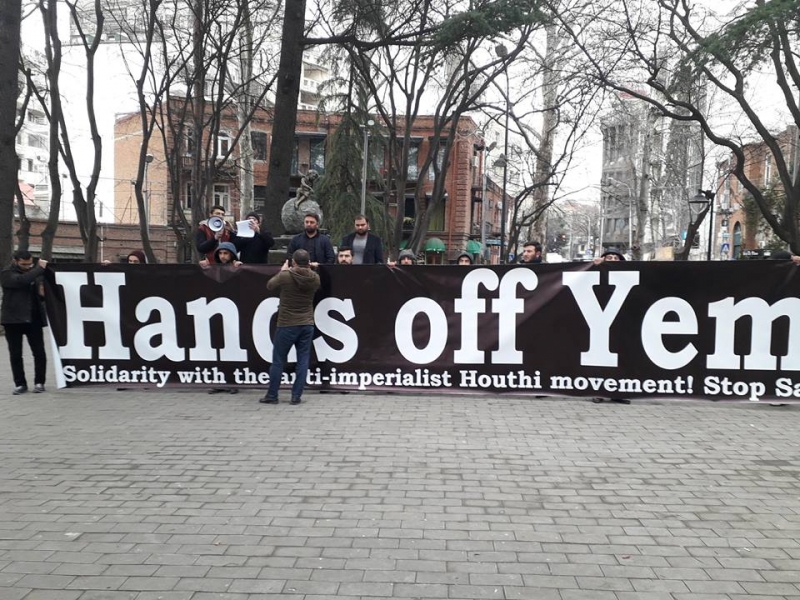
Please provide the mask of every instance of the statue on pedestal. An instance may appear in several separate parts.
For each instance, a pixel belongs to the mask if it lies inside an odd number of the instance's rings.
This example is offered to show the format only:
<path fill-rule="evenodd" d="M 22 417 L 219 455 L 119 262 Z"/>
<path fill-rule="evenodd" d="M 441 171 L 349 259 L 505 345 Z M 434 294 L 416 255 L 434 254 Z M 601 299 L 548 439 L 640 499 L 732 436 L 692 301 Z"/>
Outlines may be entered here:
<path fill-rule="evenodd" d="M 291 234 L 295 234 L 303 231 L 304 227 L 303 223 L 305 214 L 312 213 L 319 215 L 321 223 L 322 217 L 322 212 L 318 203 L 313 199 L 314 195 L 314 191 L 313 186 L 319 178 L 319 174 L 314 170 L 310 170 L 302 177 L 300 189 L 297 190 L 296 197 L 287 201 L 282 208 L 281 215 L 282 222 L 287 232 Z"/>

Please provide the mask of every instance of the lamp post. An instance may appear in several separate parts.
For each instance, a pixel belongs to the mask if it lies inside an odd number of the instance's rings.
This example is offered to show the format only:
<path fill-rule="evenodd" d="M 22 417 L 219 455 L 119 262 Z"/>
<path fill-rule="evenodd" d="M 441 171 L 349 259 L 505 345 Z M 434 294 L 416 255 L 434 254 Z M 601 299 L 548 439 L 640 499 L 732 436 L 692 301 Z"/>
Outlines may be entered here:
<path fill-rule="evenodd" d="M 698 189 L 698 193 L 693 198 L 689 204 L 704 205 L 708 206 L 709 211 L 709 230 L 707 246 L 707 261 L 711 261 L 714 233 L 714 200 L 716 195 L 714 191 Z"/>
<path fill-rule="evenodd" d="M 487 254 L 486 249 L 486 222 L 487 200 L 486 196 L 487 192 L 487 184 L 488 176 L 486 167 L 488 163 L 488 157 L 490 153 L 496 146 L 496 142 L 492 142 L 487 148 L 485 144 L 483 149 L 482 182 L 481 209 L 480 223 L 481 233 L 480 241 L 481 245 L 481 261 L 484 262 Z"/>
<path fill-rule="evenodd" d="M 366 199 L 367 177 L 368 164 L 369 146 L 369 129 L 374 125 L 374 121 L 370 119 L 366 123 L 364 130 L 363 148 L 362 179 L 361 199 L 360 214 L 366 215 Z"/>
<path fill-rule="evenodd" d="M 501 230 L 500 237 L 500 264 L 505 264 L 505 244 L 507 213 L 507 199 L 506 195 L 507 185 L 508 150 L 509 130 L 509 78 L 506 64 L 504 69 L 506 86 L 505 93 L 505 122 L 504 145 L 503 177 L 502 188 Z M 507 48 L 502 43 L 495 46 L 495 53 L 500 59 L 505 58 L 508 54 Z"/>

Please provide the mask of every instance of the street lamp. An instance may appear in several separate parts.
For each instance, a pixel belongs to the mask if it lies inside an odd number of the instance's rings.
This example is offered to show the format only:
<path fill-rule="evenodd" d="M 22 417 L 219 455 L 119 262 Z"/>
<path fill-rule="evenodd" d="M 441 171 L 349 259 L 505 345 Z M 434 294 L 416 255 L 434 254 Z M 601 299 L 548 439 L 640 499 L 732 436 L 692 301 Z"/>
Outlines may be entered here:
<path fill-rule="evenodd" d="M 366 199 L 367 177 L 369 146 L 369 128 L 373 127 L 375 123 L 371 119 L 366 122 L 366 126 L 364 128 L 364 136 L 363 145 L 364 151 L 362 169 L 362 182 L 360 215 L 366 215 Z"/>
<path fill-rule="evenodd" d="M 714 191 L 698 189 L 698 193 L 689 201 L 690 205 L 695 205 L 701 209 L 708 207 L 709 217 L 709 230 L 707 246 L 707 260 L 710 261 L 712 256 L 712 250 L 714 234 L 714 199 L 716 195 Z"/>
<path fill-rule="evenodd" d="M 510 110 L 509 101 L 509 87 L 508 64 L 504 66 L 506 87 L 505 92 L 505 124 L 504 149 L 502 196 L 500 250 L 500 263 L 505 265 L 505 244 L 507 213 L 507 199 L 506 195 L 507 185 L 508 150 L 509 128 L 509 114 Z M 504 59 L 508 54 L 508 49 L 501 43 L 495 47 L 495 53 L 499 58 Z"/>
<path fill-rule="evenodd" d="M 480 240 L 481 244 L 481 257 L 483 263 L 487 257 L 486 246 L 486 226 L 487 200 L 486 196 L 487 192 L 487 185 L 488 175 L 486 167 L 488 162 L 487 160 L 490 153 L 496 146 L 496 142 L 493 141 L 487 148 L 484 144 L 483 153 L 483 163 L 482 168 L 483 172 L 482 183 L 481 208 L 480 226 L 481 230 L 481 236 Z"/>

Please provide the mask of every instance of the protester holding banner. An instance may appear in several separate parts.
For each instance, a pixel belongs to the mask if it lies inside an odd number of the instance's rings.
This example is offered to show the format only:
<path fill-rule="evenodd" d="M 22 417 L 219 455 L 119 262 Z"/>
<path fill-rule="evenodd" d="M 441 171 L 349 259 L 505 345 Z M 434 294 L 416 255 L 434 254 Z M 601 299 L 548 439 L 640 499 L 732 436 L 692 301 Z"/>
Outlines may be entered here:
<path fill-rule="evenodd" d="M 34 393 L 45 392 L 46 366 L 46 355 L 43 338 L 43 329 L 47 322 L 43 299 L 44 295 L 43 276 L 48 261 L 40 259 L 35 267 L 30 252 L 21 250 L 14 253 L 12 265 L 0 273 L 0 280 L 3 290 L 2 304 L 0 308 L 0 321 L 4 326 L 14 381 L 13 395 L 19 395 L 28 391 L 23 359 L 23 337 L 27 337 L 34 360 Z"/>
<path fill-rule="evenodd" d="M 198 252 L 210 263 L 215 263 L 214 253 L 221 242 L 231 242 L 232 227 L 228 223 L 224 221 L 225 213 L 225 208 L 219 205 L 215 205 L 211 207 L 208 220 L 201 221 L 194 235 L 195 246 Z"/>
<path fill-rule="evenodd" d="M 280 295 L 276 330 L 273 341 L 272 361 L 269 373 L 269 387 L 267 393 L 259 402 L 267 404 L 275 404 L 279 402 L 278 393 L 284 368 L 290 349 L 294 346 L 297 354 L 297 360 L 290 404 L 296 405 L 301 403 L 309 365 L 312 339 L 314 334 L 314 309 L 313 302 L 316 291 L 320 288 L 320 276 L 310 269 L 310 255 L 306 250 L 300 249 L 293 252 L 291 268 L 286 262 L 281 268 L 281 272 L 271 278 L 267 283 L 267 289 Z"/>

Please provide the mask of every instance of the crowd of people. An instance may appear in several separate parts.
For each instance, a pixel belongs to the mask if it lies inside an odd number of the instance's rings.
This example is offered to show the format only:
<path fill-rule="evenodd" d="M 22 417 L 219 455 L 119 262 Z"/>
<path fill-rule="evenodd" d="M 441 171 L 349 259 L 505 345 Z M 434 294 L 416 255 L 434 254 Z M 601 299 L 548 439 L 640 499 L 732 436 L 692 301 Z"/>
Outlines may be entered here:
<path fill-rule="evenodd" d="M 315 270 L 320 265 L 335 264 L 342 265 L 381 264 L 406 266 L 418 264 L 417 255 L 410 249 L 400 250 L 396 261 L 384 260 L 384 249 L 382 239 L 370 231 L 369 220 L 363 214 L 354 218 L 354 231 L 343 237 L 335 252 L 331 239 L 319 230 L 320 219 L 317 214 L 309 213 L 304 216 L 304 229 L 290 240 L 280 272 L 268 280 L 267 289 L 279 294 L 280 300 L 270 375 L 270 388 L 260 402 L 267 404 L 277 404 L 279 382 L 290 349 L 294 346 L 297 351 L 296 376 L 291 395 L 291 404 L 301 403 L 314 328 L 313 299 L 321 280 Z M 29 251 L 21 250 L 13 253 L 12 264 L 0 272 L 3 293 L 0 319 L 5 331 L 14 382 L 13 395 L 28 393 L 29 389 L 23 363 L 23 340 L 27 338 L 34 360 L 33 393 L 45 392 L 47 361 L 42 332 L 47 323 L 45 307 L 43 276 L 48 264 L 43 258 L 36 262 Z M 201 222 L 194 236 L 195 248 L 201 257 L 200 265 L 207 268 L 214 265 L 266 264 L 275 241 L 270 232 L 262 226 L 261 215 L 252 211 L 240 225 L 251 230 L 241 233 L 225 219 L 225 208 L 216 205 L 211 208 L 208 219 Z M 537 264 L 543 261 L 541 242 L 532 241 L 524 243 L 519 264 Z M 593 259 L 595 263 L 626 261 L 625 256 L 616 248 L 608 248 L 600 257 Z M 143 250 L 133 250 L 125 257 L 128 264 L 147 264 L 147 258 Z M 791 260 L 800 265 L 800 257 L 779 250 L 771 255 L 772 259 Z M 474 263 L 474 256 L 463 251 L 457 257 L 456 264 L 468 266 Z M 236 388 L 213 388 L 209 393 L 236 393 Z"/>

